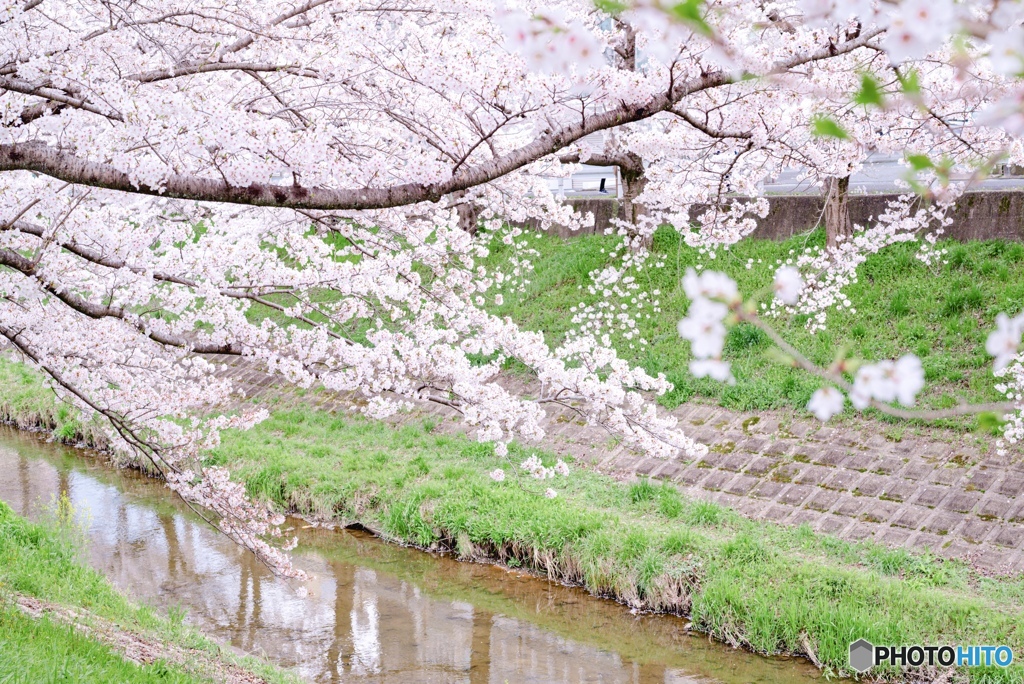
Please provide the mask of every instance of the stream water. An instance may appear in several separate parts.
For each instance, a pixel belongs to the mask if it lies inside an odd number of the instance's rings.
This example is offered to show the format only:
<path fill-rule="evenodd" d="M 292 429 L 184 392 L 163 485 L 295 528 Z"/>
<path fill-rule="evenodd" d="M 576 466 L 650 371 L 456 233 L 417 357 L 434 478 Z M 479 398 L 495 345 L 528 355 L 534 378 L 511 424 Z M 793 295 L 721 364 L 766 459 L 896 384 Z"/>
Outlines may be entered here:
<path fill-rule="evenodd" d="M 60 492 L 67 492 L 87 532 L 88 561 L 128 595 L 163 609 L 186 609 L 189 621 L 210 635 L 243 651 L 258 654 L 315 682 L 433 682 L 486 683 L 557 682 L 793 684 L 817 679 L 817 671 L 802 659 L 763 658 L 686 633 L 683 620 L 675 616 L 634 615 L 621 605 L 566 587 L 498 567 L 466 563 L 384 543 L 361 531 L 313 529 L 294 519 L 301 535 L 295 563 L 315 576 L 302 598 L 292 585 L 275 580 L 264 567 L 197 518 L 160 484 L 133 473 L 112 469 L 102 458 L 85 451 L 44 443 L 36 436 L 0 426 L 0 499 L 31 519 L 44 513 Z"/>

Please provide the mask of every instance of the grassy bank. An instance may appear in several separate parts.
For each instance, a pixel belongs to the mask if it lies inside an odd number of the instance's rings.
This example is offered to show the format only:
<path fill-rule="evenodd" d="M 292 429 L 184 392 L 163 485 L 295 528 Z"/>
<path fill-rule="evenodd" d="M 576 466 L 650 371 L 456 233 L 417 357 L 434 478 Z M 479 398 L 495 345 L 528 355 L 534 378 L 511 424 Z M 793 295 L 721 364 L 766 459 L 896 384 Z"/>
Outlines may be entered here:
<path fill-rule="evenodd" d="M 247 433 L 225 433 L 223 443 L 207 460 L 227 466 L 254 497 L 310 517 L 361 523 L 396 542 L 455 552 L 465 559 L 495 560 L 531 570 L 637 607 L 688 615 L 696 629 L 761 653 L 808 653 L 827 671 L 838 672 L 845 668 L 848 643 L 863 636 L 875 643 L 1007 643 L 1024 653 L 1024 581 L 982 577 L 964 565 L 869 544 L 841 541 L 809 530 L 750 521 L 727 509 L 682 497 L 673 488 L 644 482 L 625 484 L 585 470 L 554 482 L 560 495 L 549 500 L 540 493 L 549 484 L 509 477 L 497 484 L 486 473 L 503 464 L 488 446 L 444 433 L 431 424 L 394 426 L 300 408 L 277 409 L 270 419 Z M 35 379 L 0 362 L 0 379 L 20 377 L 16 403 L 7 402 L 6 412 L 24 413 L 45 392 Z M 962 678 L 982 682 L 1024 682 L 1024 670 L 1018 665 L 1011 670 L 972 670 Z M 521 460 L 533 452 L 514 447 L 514 459 Z"/>
<path fill-rule="evenodd" d="M 57 505 L 52 524 L 33 524 L 16 515 L 0 501 L 0 682 L 35 684 L 56 681 L 130 683 L 166 682 L 182 684 L 217 681 L 292 682 L 297 680 L 251 658 L 239 659 L 183 623 L 184 613 L 165 617 L 147 607 L 135 605 L 115 590 L 101 575 L 81 563 L 78 535 L 66 502 Z"/>
<path fill-rule="evenodd" d="M 432 430 L 430 425 L 401 428 L 301 409 L 277 411 L 269 421 L 246 433 L 228 433 L 209 461 L 229 467 L 254 496 L 313 517 L 363 523 L 393 541 L 452 551 L 467 559 L 496 559 L 514 567 L 524 567 L 637 607 L 689 615 L 695 628 L 762 653 L 810 653 L 828 671 L 837 672 L 846 666 L 848 644 L 861 636 L 877 643 L 1008 643 L 1024 649 L 1021 618 L 1024 607 L 1024 582 L 984 578 L 962 565 L 869 544 L 840 541 L 811 531 L 749 521 L 717 505 L 684 499 L 673 488 L 644 482 L 628 485 L 583 470 L 557 483 L 561 491 L 554 500 L 539 495 L 544 486 L 532 481 L 493 482 L 486 473 L 502 463 L 487 446 Z M 973 681 L 1011 682 L 1024 680 L 1024 669 L 971 671 Z M 533 452 L 518 451 L 519 460 Z"/>
<path fill-rule="evenodd" d="M 869 258 L 858 270 L 859 282 L 845 289 L 857 313 L 830 310 L 827 330 L 812 335 L 806 331 L 804 316 L 775 322 L 780 331 L 812 360 L 828 365 L 841 345 L 849 344 L 850 353 L 868 359 L 895 358 L 907 352 L 920 355 L 928 382 L 920 404 L 935 408 L 953 406 L 962 398 L 975 402 L 1001 399 L 992 388 L 991 359 L 984 352 L 984 340 L 999 312 L 1018 313 L 1024 305 L 1024 244 L 991 241 L 966 243 L 944 242 L 948 263 L 931 269 L 915 258 L 916 244 L 894 245 Z M 737 381 L 733 386 L 689 376 L 690 344 L 679 337 L 675 327 L 689 305 L 679 281 L 688 267 L 699 264 L 729 273 L 747 296 L 769 286 L 776 262 L 824 241 L 822 230 L 780 242 L 746 239 L 711 260 L 684 244 L 674 229 L 661 228 L 655 236 L 651 264 L 661 261 L 665 265 L 633 273 L 644 292 L 659 291 L 661 311 L 638 321 L 640 332 L 651 344 L 645 349 L 630 349 L 626 339 L 612 337 L 619 352 L 653 373 L 664 372 L 676 387 L 662 402 L 671 408 L 696 396 L 741 410 L 795 407 L 802 409 L 819 383 L 801 371 L 782 366 L 771 358 L 768 337 L 748 324 L 731 329 L 724 349 Z M 525 327 L 546 332 L 549 342 L 558 343 L 570 326 L 573 306 L 596 303 L 603 297 L 588 295 L 589 273 L 617 262 L 609 257 L 621 239 L 610 236 L 589 236 L 567 239 L 531 233 L 524 239 L 540 255 L 532 257 L 534 268 L 524 294 L 505 295 L 503 305 L 492 308 L 495 313 L 510 317 Z M 494 240 L 488 265 L 498 269 L 513 248 Z M 610 298 L 617 306 L 625 300 Z"/>

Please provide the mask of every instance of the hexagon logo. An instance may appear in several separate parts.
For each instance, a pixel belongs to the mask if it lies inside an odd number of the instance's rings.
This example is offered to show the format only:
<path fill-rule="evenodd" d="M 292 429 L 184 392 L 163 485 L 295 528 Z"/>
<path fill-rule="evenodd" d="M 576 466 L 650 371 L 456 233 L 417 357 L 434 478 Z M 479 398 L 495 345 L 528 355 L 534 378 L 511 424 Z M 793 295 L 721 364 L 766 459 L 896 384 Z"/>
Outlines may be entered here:
<path fill-rule="evenodd" d="M 849 657 L 850 667 L 858 673 L 862 673 L 874 666 L 874 645 L 864 639 L 860 639 L 850 644 L 849 650 Z"/>

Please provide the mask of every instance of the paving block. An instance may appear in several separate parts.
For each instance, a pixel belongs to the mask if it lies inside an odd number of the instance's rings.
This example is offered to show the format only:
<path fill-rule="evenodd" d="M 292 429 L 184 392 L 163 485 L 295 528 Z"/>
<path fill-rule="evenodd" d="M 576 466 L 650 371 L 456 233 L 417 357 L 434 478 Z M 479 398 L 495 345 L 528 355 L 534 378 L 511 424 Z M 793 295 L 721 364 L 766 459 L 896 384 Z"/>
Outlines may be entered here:
<path fill-rule="evenodd" d="M 912 461 L 896 474 L 904 478 L 917 481 L 927 479 L 934 469 L 934 466 L 923 462 Z"/>
<path fill-rule="evenodd" d="M 971 543 L 977 544 L 983 542 L 995 528 L 994 524 L 975 518 L 969 518 L 957 532 L 958 536 Z"/>
<path fill-rule="evenodd" d="M 833 512 L 844 516 L 855 517 L 859 515 L 861 511 L 865 509 L 869 500 L 862 497 L 857 497 L 847 494 L 842 494 L 838 503 L 833 508 Z"/>
<path fill-rule="evenodd" d="M 983 497 L 976 510 L 978 516 L 983 519 L 1006 519 L 1015 506 L 1015 502 L 1008 497 L 992 492 L 990 492 Z"/>
<path fill-rule="evenodd" d="M 922 507 L 910 505 L 903 508 L 893 519 L 893 524 L 902 527 L 913 530 L 919 529 L 931 514 L 930 510 Z"/>
<path fill-rule="evenodd" d="M 983 496 L 980 492 L 966 491 L 954 491 L 942 501 L 941 507 L 947 510 L 962 513 L 967 513 L 973 510 Z"/>
<path fill-rule="evenodd" d="M 760 498 L 774 500 L 783 490 L 787 485 L 783 483 L 775 482 L 768 480 L 763 480 L 751 491 L 751 495 Z"/>
<path fill-rule="evenodd" d="M 727 471 L 713 470 L 710 475 L 701 482 L 701 487 L 707 490 L 714 491 L 722 490 L 729 481 L 735 477 L 735 474 Z"/>
<path fill-rule="evenodd" d="M 847 527 L 852 523 L 849 518 L 831 515 L 820 516 L 820 521 L 817 529 L 822 533 L 838 535 Z"/>
<path fill-rule="evenodd" d="M 995 491 L 1003 495 L 1010 497 L 1019 497 L 1024 490 L 1024 474 L 1008 472 L 1002 481 L 995 486 Z"/>
<path fill-rule="evenodd" d="M 813 493 L 805 503 L 805 507 L 822 512 L 827 511 L 840 499 L 841 495 L 839 492 L 819 488 L 817 492 Z"/>
<path fill-rule="evenodd" d="M 935 511 L 923 526 L 923 530 L 945 536 L 958 526 L 964 519 L 963 515 L 958 514 L 945 511 Z"/>
<path fill-rule="evenodd" d="M 817 465 L 808 465 L 802 470 L 798 476 L 794 478 L 794 483 L 816 485 L 823 483 L 832 476 L 833 469 Z"/>
<path fill-rule="evenodd" d="M 946 496 L 950 494 L 950 488 L 933 485 L 926 485 L 919 487 L 917 496 L 914 499 L 914 503 L 931 508 L 938 506 Z"/>
<path fill-rule="evenodd" d="M 777 500 L 788 505 L 797 506 L 802 504 L 816 489 L 806 485 L 793 484 L 780 494 Z"/>
<path fill-rule="evenodd" d="M 1020 548 L 1024 539 L 1024 527 L 1012 524 L 1005 524 L 1000 526 L 998 531 L 993 538 L 993 542 L 999 545 L 1012 548 Z"/>
<path fill-rule="evenodd" d="M 746 473 L 756 476 L 760 476 L 766 473 L 776 466 L 780 462 L 774 459 L 761 456 L 762 457 L 757 457 L 746 466 Z"/>
<path fill-rule="evenodd" d="M 984 492 L 991 488 L 1001 474 L 1001 471 L 980 466 L 970 473 L 964 481 L 959 484 L 965 489 L 971 491 L 975 490 Z"/>
<path fill-rule="evenodd" d="M 884 499 L 902 502 L 909 500 L 918 490 L 919 486 L 916 482 L 891 477 L 883 493 L 879 496 Z"/>
<path fill-rule="evenodd" d="M 868 473 L 863 475 L 856 485 L 855 492 L 863 496 L 877 497 L 884 492 L 890 480 L 883 476 Z"/>
<path fill-rule="evenodd" d="M 760 481 L 758 478 L 746 475 L 737 475 L 723 490 L 739 496 L 746 496 Z"/>
<path fill-rule="evenodd" d="M 899 509 L 899 505 L 893 502 L 879 501 L 872 501 L 861 512 L 860 518 L 867 522 L 882 523 L 887 522 L 894 517 Z"/>

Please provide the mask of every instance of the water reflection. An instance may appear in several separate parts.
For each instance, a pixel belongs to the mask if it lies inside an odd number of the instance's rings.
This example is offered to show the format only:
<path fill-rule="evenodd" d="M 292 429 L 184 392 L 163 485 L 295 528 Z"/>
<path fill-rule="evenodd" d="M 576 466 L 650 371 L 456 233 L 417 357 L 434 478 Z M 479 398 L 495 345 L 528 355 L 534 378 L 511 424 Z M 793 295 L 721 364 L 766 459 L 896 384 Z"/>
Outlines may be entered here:
<path fill-rule="evenodd" d="M 729 682 L 787 684 L 815 679 L 817 672 L 803 661 L 761 658 L 687 635 L 680 619 L 667 616 L 632 616 L 622 607 L 579 591 L 489 566 L 468 564 L 383 544 L 364 533 L 301 529 L 297 565 L 314 574 L 306 597 L 298 597 L 294 587 L 274 579 L 265 568 L 185 510 L 161 485 L 134 475 L 112 471 L 98 459 L 72 450 L 43 444 L 29 435 L 0 427 L 0 491 L 0 497 L 23 515 L 36 516 L 59 492 L 66 491 L 88 528 L 90 562 L 125 592 L 161 606 L 181 605 L 199 628 L 246 652 L 260 653 L 316 682 L 419 682 L 493 684 L 528 682 L 608 682 L 638 684 Z"/>

